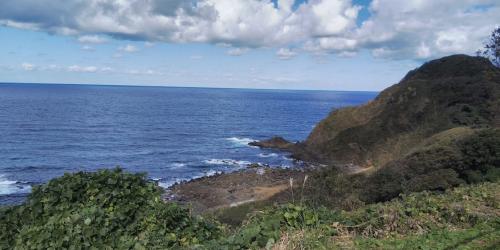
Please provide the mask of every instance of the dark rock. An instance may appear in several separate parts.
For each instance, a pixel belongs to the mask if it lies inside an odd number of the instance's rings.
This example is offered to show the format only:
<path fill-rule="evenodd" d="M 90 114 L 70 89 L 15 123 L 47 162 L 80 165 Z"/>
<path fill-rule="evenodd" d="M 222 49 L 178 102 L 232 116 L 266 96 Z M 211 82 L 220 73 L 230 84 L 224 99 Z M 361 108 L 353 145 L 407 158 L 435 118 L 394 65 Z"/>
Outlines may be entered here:
<path fill-rule="evenodd" d="M 292 148 L 295 144 L 288 141 L 281 137 L 273 137 L 273 138 L 266 140 L 250 142 L 249 144 L 250 146 L 254 146 L 262 148 L 275 149 L 284 150 L 288 150 Z"/>

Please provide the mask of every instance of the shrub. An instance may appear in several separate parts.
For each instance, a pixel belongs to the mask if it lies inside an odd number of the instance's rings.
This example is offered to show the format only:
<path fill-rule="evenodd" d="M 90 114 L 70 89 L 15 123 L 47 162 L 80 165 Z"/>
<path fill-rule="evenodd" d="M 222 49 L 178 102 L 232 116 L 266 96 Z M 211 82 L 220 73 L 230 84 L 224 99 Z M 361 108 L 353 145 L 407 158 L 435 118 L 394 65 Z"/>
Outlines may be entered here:
<path fill-rule="evenodd" d="M 312 209 L 306 206 L 289 204 L 279 206 L 269 207 L 250 216 L 244 225 L 238 229 L 235 233 L 223 241 L 218 242 L 216 246 L 219 247 L 223 246 L 228 249 L 256 249 L 267 248 L 275 244 L 280 238 L 283 232 L 289 231 L 310 229 L 317 228 L 322 228 L 332 236 L 336 232 L 329 226 L 327 222 L 332 221 L 334 217 L 340 215 L 337 212 L 325 209 Z"/>
<path fill-rule="evenodd" d="M 468 138 L 462 142 L 460 146 L 463 157 L 463 164 L 473 170 L 478 170 L 485 173 L 492 168 L 500 167 L 500 129 L 487 129 L 479 132 L 474 136 Z"/>
<path fill-rule="evenodd" d="M 424 147 L 413 152 L 402 159 L 392 162 L 383 167 L 365 180 L 367 184 L 362 193 L 363 200 L 369 202 L 385 201 L 396 197 L 401 193 L 408 193 L 429 190 L 435 190 L 442 191 L 466 183 L 475 183 L 487 181 L 495 181 L 499 178 L 500 166 L 500 129 L 479 129 L 472 134 L 456 140 L 435 142 L 429 146 Z"/>
<path fill-rule="evenodd" d="M 388 202 L 373 204 L 361 207 L 352 211 L 337 211 L 324 208 L 313 208 L 306 206 L 299 206 L 290 204 L 266 209 L 256 213 L 248 219 L 246 223 L 230 237 L 214 245 L 213 249 L 259 249 L 273 247 L 273 249 L 349 249 L 358 247 L 362 248 L 393 249 L 396 243 L 398 249 L 426 249 L 427 245 L 437 246 L 436 249 L 454 249 L 471 241 L 467 236 L 472 230 L 486 246 L 498 244 L 495 238 L 500 228 L 500 222 L 498 218 L 500 199 L 498 195 L 499 183 L 485 183 L 451 189 L 439 194 L 427 192 L 407 194 Z M 488 235 L 492 230 L 497 230 L 495 235 Z M 428 242 L 419 242 L 418 239 L 428 239 Z M 464 237 L 447 237 L 454 235 L 465 235 Z M 404 239 L 410 240 L 407 244 Z"/>
<path fill-rule="evenodd" d="M 172 248 L 192 245 L 218 238 L 221 234 L 221 229 L 219 225 L 190 215 L 189 211 L 174 204 L 166 204 L 160 199 L 161 189 L 154 183 L 146 180 L 144 174 L 134 174 L 124 173 L 118 168 L 113 170 L 104 170 L 94 173 L 86 173 L 66 174 L 62 177 L 52 180 L 48 183 L 34 188 L 26 203 L 15 207 L 5 208 L 0 211 L 0 248 L 4 249 L 21 248 L 44 249 L 55 248 L 74 248 L 78 249 L 91 247 L 100 249 L 109 248 L 127 249 L 136 248 Z"/>

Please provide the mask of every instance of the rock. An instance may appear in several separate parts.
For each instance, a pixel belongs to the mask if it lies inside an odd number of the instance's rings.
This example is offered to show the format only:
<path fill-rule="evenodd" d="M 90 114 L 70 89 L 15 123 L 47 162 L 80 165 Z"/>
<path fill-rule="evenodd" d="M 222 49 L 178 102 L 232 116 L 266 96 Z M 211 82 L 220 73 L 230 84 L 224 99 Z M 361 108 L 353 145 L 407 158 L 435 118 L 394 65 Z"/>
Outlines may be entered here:
<path fill-rule="evenodd" d="M 252 169 L 256 168 L 260 168 L 261 166 L 261 165 L 257 163 L 251 163 L 253 164 L 249 164 L 248 167 L 248 168 Z"/>
<path fill-rule="evenodd" d="M 288 141 L 281 137 L 273 137 L 273 138 L 266 140 L 250 142 L 249 144 L 250 146 L 254 146 L 262 148 L 274 149 L 285 150 L 291 149 L 295 144 Z"/>

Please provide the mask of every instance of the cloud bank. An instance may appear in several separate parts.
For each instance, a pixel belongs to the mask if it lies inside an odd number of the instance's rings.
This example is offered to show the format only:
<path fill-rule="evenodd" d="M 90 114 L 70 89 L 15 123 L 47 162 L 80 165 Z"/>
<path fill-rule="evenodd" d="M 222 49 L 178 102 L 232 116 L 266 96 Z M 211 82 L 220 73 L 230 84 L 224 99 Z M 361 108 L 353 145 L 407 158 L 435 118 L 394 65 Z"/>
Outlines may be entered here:
<path fill-rule="evenodd" d="M 185 43 L 195 42 L 200 43 L 227 44 L 233 47 L 227 54 L 241 55 L 249 48 L 276 48 L 278 58 L 287 59 L 294 57 L 299 49 L 314 54 L 334 53 L 343 56 L 351 56 L 363 49 L 370 50 L 375 57 L 421 59 L 454 53 L 472 53 L 481 47 L 483 41 L 494 27 L 500 24 L 500 3 L 496 0 L 406 0 L 373 0 L 369 6 L 357 6 L 350 0 L 313 0 L 297 2 L 292 0 L 129 0 L 0 0 L 0 24 L 5 26 L 42 31 L 57 34 L 75 36 L 79 42 L 86 44 L 97 44 L 107 42 L 106 36 L 117 39 L 138 40 L 150 42 Z M 359 21 L 360 11 L 368 11 L 369 17 Z"/>

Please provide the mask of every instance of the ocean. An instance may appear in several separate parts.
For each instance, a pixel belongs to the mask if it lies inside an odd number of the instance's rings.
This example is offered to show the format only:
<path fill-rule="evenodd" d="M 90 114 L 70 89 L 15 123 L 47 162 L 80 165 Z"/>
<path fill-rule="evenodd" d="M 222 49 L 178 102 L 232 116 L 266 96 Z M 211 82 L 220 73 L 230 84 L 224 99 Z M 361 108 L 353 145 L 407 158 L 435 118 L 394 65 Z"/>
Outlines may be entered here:
<path fill-rule="evenodd" d="M 276 135 L 282 136 L 292 141 L 304 140 L 316 124 L 336 108 L 361 104 L 373 99 L 377 93 L 367 92 L 230 89 L 120 86 L 37 84 L 15 84 L 5 83 L 0 85 L 0 204 L 15 204 L 23 201 L 31 190 L 31 186 L 44 183 L 67 172 L 88 171 L 119 166 L 130 172 L 146 172 L 149 178 L 156 181 L 165 188 L 177 182 L 242 169 L 250 163 L 260 163 L 282 168 L 294 167 L 295 163 L 286 154 L 271 150 L 263 150 L 246 145 L 251 141 L 269 138 Z"/>

